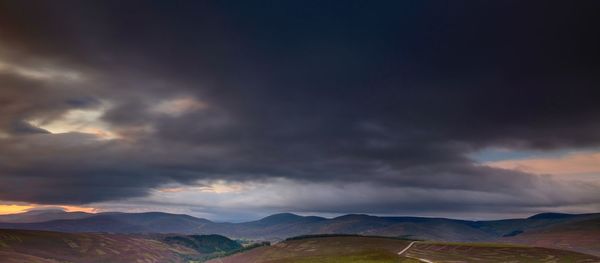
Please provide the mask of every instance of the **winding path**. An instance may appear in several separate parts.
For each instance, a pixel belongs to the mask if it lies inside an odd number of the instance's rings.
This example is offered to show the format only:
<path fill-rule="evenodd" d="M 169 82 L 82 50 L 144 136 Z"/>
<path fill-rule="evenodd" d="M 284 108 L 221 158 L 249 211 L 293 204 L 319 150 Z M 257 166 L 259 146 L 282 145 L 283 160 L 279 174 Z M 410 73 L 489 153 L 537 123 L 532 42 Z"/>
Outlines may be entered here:
<path fill-rule="evenodd" d="M 411 241 L 413 242 L 409 243 L 409 245 L 399 252 L 398 251 L 398 255 L 401 255 L 409 249 L 410 249 L 411 246 L 415 243 L 417 242 L 415 241 Z"/>
<path fill-rule="evenodd" d="M 404 253 L 414 245 L 417 241 L 413 241 L 407 245 L 404 249 L 399 252 L 398 251 L 398 255 L 402 255 Z M 433 263 L 435 262 L 426 259 L 420 258 L 409 256 L 403 256 L 406 257 L 418 260 L 422 262 L 429 263 Z"/>

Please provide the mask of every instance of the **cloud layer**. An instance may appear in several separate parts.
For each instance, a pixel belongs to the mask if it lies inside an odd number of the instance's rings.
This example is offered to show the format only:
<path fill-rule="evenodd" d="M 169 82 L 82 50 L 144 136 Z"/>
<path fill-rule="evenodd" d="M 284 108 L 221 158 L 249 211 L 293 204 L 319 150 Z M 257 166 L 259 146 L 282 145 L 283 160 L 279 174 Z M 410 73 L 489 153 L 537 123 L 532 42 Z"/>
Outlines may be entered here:
<path fill-rule="evenodd" d="M 555 206 L 583 206 L 600 203 L 600 179 L 584 185 L 576 180 L 561 180 L 503 166 L 484 166 L 468 156 L 492 146 L 515 150 L 552 151 L 600 146 L 599 62 L 596 5 L 592 3 L 543 4 L 516 2 L 459 4 L 430 1 L 415 3 L 315 2 L 229 3 L 219 1 L 158 3 L 105 1 L 96 3 L 33 1 L 29 3 L 1 1 L 0 6 L 0 174 L 0 200 L 50 204 L 86 204 L 144 197 L 168 185 L 201 185 L 219 180 L 235 184 L 271 183 L 286 191 L 267 191 L 264 199 L 281 201 L 254 208 L 324 212 L 361 212 L 394 213 L 441 210 L 447 211 L 524 210 L 533 211 Z M 351 187 L 351 192 L 331 190 L 344 185 Z M 290 184 L 311 185 L 303 190 Z M 233 201 L 244 197 L 230 195 Z"/>

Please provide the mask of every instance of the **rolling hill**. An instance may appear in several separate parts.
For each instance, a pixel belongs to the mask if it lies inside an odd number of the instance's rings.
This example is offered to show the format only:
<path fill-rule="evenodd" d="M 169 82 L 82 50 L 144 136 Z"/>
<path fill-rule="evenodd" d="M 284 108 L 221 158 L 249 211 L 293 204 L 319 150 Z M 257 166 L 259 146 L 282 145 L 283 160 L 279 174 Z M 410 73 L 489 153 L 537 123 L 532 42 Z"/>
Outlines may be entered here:
<path fill-rule="evenodd" d="M 529 218 L 485 221 L 474 221 L 439 218 L 409 217 L 381 217 L 357 214 L 346 215 L 330 219 L 319 217 L 305 217 L 287 213 L 273 215 L 257 221 L 242 223 L 215 223 L 205 224 L 197 229 L 202 233 L 217 233 L 232 237 L 274 240 L 279 240 L 294 236 L 312 234 L 354 234 L 417 238 L 415 239 L 450 241 L 470 242 L 483 241 L 493 241 L 505 236 L 514 236 L 539 229 L 543 229 L 562 224 L 567 225 L 571 224 L 575 225 L 586 220 L 600 219 L 600 214 L 565 215 L 551 214 L 542 214 L 533 216 Z"/>
<path fill-rule="evenodd" d="M 288 213 L 276 214 L 254 221 L 239 223 L 218 223 L 186 215 L 153 212 L 149 213 L 111 213 L 89 214 L 82 218 L 53 220 L 33 223 L 0 223 L 0 228 L 42 230 L 69 232 L 145 233 L 182 234 L 219 234 L 233 238 L 276 241 L 282 240 L 294 236 L 314 234 L 353 234 L 397 237 L 454 242 L 509 242 L 574 250 L 599 255 L 600 251 L 600 237 L 598 229 L 600 214 L 583 214 L 579 215 L 550 213 L 539 214 L 528 218 L 499 220 L 480 221 L 458 220 L 442 218 L 407 217 L 382 217 L 357 214 L 353 214 L 330 218 L 311 216 L 301 216 Z"/>
<path fill-rule="evenodd" d="M 274 240 L 281 240 L 293 236 L 312 234 L 351 234 L 393 236 L 406 236 L 423 239 L 472 241 L 486 240 L 492 237 L 493 235 L 469 225 L 470 221 L 455 220 L 439 218 L 397 217 L 381 217 L 365 215 L 346 215 L 330 219 L 319 217 L 304 217 L 288 213 L 272 215 L 257 221 L 236 224 L 228 223 L 216 223 L 203 225 L 199 230 L 204 233 L 218 233 L 232 237 Z"/>
<path fill-rule="evenodd" d="M 398 255 L 397 252 L 408 245 L 408 241 L 395 239 L 372 237 L 322 237 L 320 238 L 311 238 L 292 240 L 281 242 L 272 246 L 257 248 L 252 250 L 216 260 L 209 261 L 209 263 L 243 263 L 248 262 L 259 263 L 263 262 L 276 263 L 303 263 L 316 262 L 349 263 L 353 262 L 372 263 L 401 262 L 400 259 L 408 259 Z"/>
<path fill-rule="evenodd" d="M 214 223 L 204 225 L 197 230 L 203 233 L 213 233 L 222 234 L 230 237 L 239 238 L 246 238 L 266 240 L 281 240 L 288 237 L 301 235 L 318 232 L 320 225 L 329 220 L 325 218 L 312 216 L 305 217 L 289 213 L 282 213 L 269 216 L 256 221 L 240 223 Z"/>
<path fill-rule="evenodd" d="M 545 247 L 550 247 L 571 250 L 594 255 L 600 256 L 600 218 L 579 221 L 561 223 L 546 228 L 542 228 L 524 232 L 521 234 L 500 239 L 501 242 L 528 244 Z"/>
<path fill-rule="evenodd" d="M 200 255 L 193 250 L 182 246 L 177 247 L 164 244 L 155 240 L 125 235 L 96 234 L 88 233 L 66 233 L 24 230 L 0 230 L 0 258 L 8 262 L 109 262 L 182 262 L 179 254 Z"/>
<path fill-rule="evenodd" d="M 187 262 L 191 260 L 198 260 L 242 249 L 238 243 L 222 236 L 213 235 L 207 236 L 159 236 L 89 233 L 66 233 L 46 231 L 24 230 L 0 230 L 0 256 L 1 262 L 14 263 L 21 262 L 37 263 L 79 262 L 83 263 L 104 262 Z"/>
<path fill-rule="evenodd" d="M 188 215 L 173 214 L 156 212 L 149 212 L 147 213 L 105 213 L 97 214 L 78 219 L 70 219 L 52 220 L 44 222 L 30 223 L 0 223 L 0 228 L 11 229 L 18 229 L 41 230 L 67 232 L 98 232 L 121 233 L 170 233 L 189 234 L 198 233 L 198 228 L 206 224 L 213 223 L 205 219 L 196 218 Z"/>
<path fill-rule="evenodd" d="M 204 254 L 218 253 L 225 252 L 229 252 L 239 250 L 243 248 L 241 244 L 221 235 L 216 235 L 197 235 L 183 236 L 179 235 L 175 236 L 168 236 L 161 239 L 164 243 L 172 245 L 177 245 L 187 247 Z"/>
<path fill-rule="evenodd" d="M 562 263 L 586 263 L 599 262 L 600 258 L 590 255 L 570 251 L 547 248 L 527 246 L 518 246 L 506 244 L 486 243 L 446 243 L 424 242 L 417 242 L 402 255 L 414 259 L 418 259 L 425 262 L 447 263 L 466 262 L 512 262 L 516 263 L 521 262 Z"/>
<path fill-rule="evenodd" d="M 260 263 L 279 263 L 338 262 L 350 263 L 354 262 L 369 263 L 401 262 L 406 263 L 431 262 L 511 262 L 515 263 L 524 262 L 571 263 L 598 262 L 600 258 L 575 252 L 545 248 L 499 244 L 473 243 L 447 243 L 413 242 L 404 240 L 376 237 L 335 236 L 327 237 L 312 237 L 288 240 L 269 247 L 263 247 L 216 260 L 208 261 L 212 263 L 243 263 L 247 262 Z"/>
<path fill-rule="evenodd" d="M 45 209 L 43 210 L 33 210 L 21 213 L 4 215 L 0 215 L 0 223 L 31 223 L 44 222 L 53 220 L 72 219 L 80 219 L 96 215 L 94 214 L 82 212 L 67 212 L 63 210 L 59 209 Z"/>

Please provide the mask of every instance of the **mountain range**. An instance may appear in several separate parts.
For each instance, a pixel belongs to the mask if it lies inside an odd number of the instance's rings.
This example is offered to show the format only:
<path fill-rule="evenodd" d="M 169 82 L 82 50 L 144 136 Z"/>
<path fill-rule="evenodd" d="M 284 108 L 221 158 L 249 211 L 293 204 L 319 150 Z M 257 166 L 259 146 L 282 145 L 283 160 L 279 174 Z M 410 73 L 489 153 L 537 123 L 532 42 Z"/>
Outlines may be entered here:
<path fill-rule="evenodd" d="M 58 231 L 63 232 L 94 232 L 139 234 L 143 233 L 202 234 L 218 234 L 233 238 L 276 241 L 295 236 L 317 234 L 351 234 L 385 236 L 415 239 L 462 242 L 504 242 L 530 244 L 567 249 L 600 255 L 600 213 L 592 214 L 572 214 L 550 213 L 537 214 L 528 218 L 479 221 L 418 217 L 383 217 L 359 214 L 352 214 L 331 218 L 312 216 L 304 216 L 288 213 L 275 214 L 255 221 L 239 223 L 220 223 L 187 215 L 156 212 L 140 213 L 118 213 L 112 212 L 95 214 L 78 212 L 37 211 L 18 214 L 0 216 L 0 228 Z"/>

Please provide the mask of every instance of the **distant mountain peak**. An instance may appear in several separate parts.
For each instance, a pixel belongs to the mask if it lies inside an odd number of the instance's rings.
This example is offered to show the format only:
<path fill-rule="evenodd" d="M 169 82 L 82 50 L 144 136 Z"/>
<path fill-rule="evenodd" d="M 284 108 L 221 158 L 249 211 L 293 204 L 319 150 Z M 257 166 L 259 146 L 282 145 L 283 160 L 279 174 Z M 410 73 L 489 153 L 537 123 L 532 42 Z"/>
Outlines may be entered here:
<path fill-rule="evenodd" d="M 293 218 L 298 218 L 303 217 L 303 216 L 288 212 L 284 212 L 286 213 L 278 213 L 267 216 L 264 218 L 273 218 L 277 217 L 282 218 L 282 217 Z"/>
<path fill-rule="evenodd" d="M 347 214 L 334 218 L 335 219 L 357 219 L 372 218 L 376 218 L 375 216 L 364 214 Z"/>
<path fill-rule="evenodd" d="M 61 208 L 45 208 L 43 209 L 33 209 L 23 212 L 23 214 L 35 214 L 52 213 L 68 213 L 68 212 Z"/>
<path fill-rule="evenodd" d="M 530 219 L 559 219 L 571 217 L 575 216 L 577 216 L 573 214 L 561 213 L 548 212 L 544 213 L 540 213 L 527 218 Z"/>
<path fill-rule="evenodd" d="M 280 213 L 276 214 L 270 215 L 259 220 L 260 221 L 286 221 L 299 219 L 304 217 L 291 213 Z"/>
<path fill-rule="evenodd" d="M 35 209 L 20 213 L 4 215 L 0 215 L 0 223 L 29 223 L 42 222 L 54 220 L 69 219 L 79 219 L 95 215 L 90 213 L 82 212 L 67 212 L 62 209 L 58 208 L 47 208 L 45 209 Z"/>

